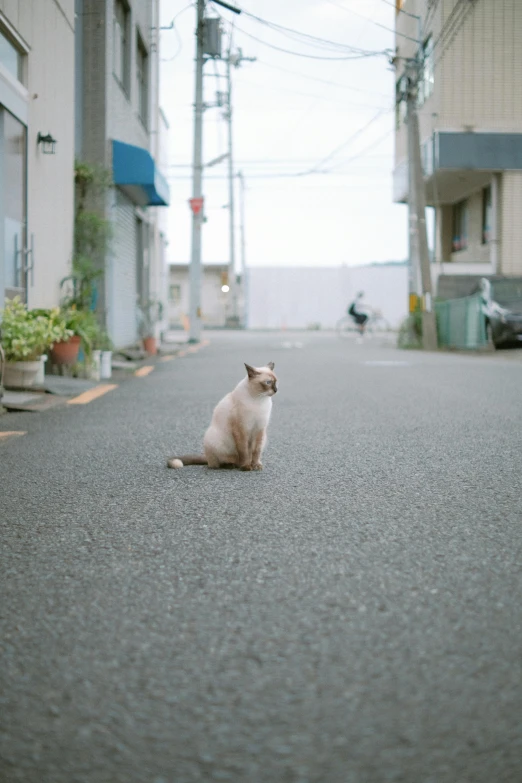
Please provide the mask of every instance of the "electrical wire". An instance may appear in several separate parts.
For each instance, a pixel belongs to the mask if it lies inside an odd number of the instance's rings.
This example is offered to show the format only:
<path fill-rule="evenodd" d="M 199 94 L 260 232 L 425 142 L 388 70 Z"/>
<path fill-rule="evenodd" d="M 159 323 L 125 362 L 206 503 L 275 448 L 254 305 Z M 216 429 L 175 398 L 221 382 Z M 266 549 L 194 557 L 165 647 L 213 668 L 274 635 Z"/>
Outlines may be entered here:
<path fill-rule="evenodd" d="M 438 36 L 434 41 L 433 46 L 434 51 L 438 45 L 443 45 L 444 41 L 444 38 L 457 19 L 459 12 L 464 9 L 464 2 L 470 2 L 470 0 L 457 0 L 457 1 L 451 12 L 442 26 Z"/>
<path fill-rule="evenodd" d="M 391 0 L 380 0 L 383 2 L 387 5 L 396 9 L 398 14 L 403 14 L 412 18 L 418 19 L 420 18 L 419 16 L 406 11 L 402 8 L 398 8 L 395 2 L 391 2 Z"/>
<path fill-rule="evenodd" d="M 363 19 L 372 23 L 377 26 L 394 34 L 414 42 L 414 43 L 419 44 L 420 42 L 419 40 L 388 27 L 374 20 L 359 13 L 351 8 L 348 8 L 338 3 L 333 0 L 325 0 L 330 4 L 342 10 L 357 16 Z"/>
<path fill-rule="evenodd" d="M 384 51 L 376 51 L 358 54 L 350 55 L 328 57 L 315 55 L 293 51 L 280 47 L 258 38 L 250 33 L 241 28 L 236 25 L 236 29 L 244 35 L 259 43 L 277 51 L 296 56 L 314 60 L 338 61 L 359 60 L 371 57 L 380 56 L 388 56 L 388 53 Z"/>
<path fill-rule="evenodd" d="M 289 93 L 293 95 L 314 98 L 318 101 L 334 103 L 339 106 L 341 102 L 343 106 L 347 106 L 363 108 L 382 109 L 389 107 L 380 106 L 373 104 L 362 103 L 350 101 L 346 101 L 337 97 L 329 97 L 325 95 L 321 95 L 300 91 L 294 89 L 281 87 L 277 85 L 262 83 L 258 83 L 247 80 L 241 79 L 240 86 L 251 86 L 278 92 Z"/>
<path fill-rule="evenodd" d="M 313 45 L 327 46 L 327 47 L 344 51 L 356 52 L 362 54 L 369 54 L 369 52 L 358 47 L 354 47 L 327 39 L 324 39 L 283 26 L 276 23 L 270 22 L 248 12 L 242 11 L 243 15 L 256 21 L 259 23 L 283 34 L 289 33 L 292 40 L 296 40 Z"/>
<path fill-rule="evenodd" d="M 423 28 L 426 30 L 433 20 L 435 12 L 438 6 L 440 0 L 432 0 L 428 8 L 425 20 L 424 20 Z"/>
<path fill-rule="evenodd" d="M 381 110 L 368 121 L 365 125 L 360 128 L 344 142 L 333 150 L 324 158 L 318 162 L 315 166 L 308 170 L 301 173 L 299 176 L 305 176 L 312 173 L 316 173 L 318 169 L 338 154 L 343 149 L 353 142 L 356 139 L 384 114 L 389 113 L 390 109 Z"/>
<path fill-rule="evenodd" d="M 172 27 L 177 37 L 179 45 L 178 44 L 178 49 L 175 54 L 171 57 L 167 58 L 160 58 L 160 62 L 170 62 L 177 58 L 181 52 L 183 47 L 183 42 L 175 25 L 175 20 L 187 10 L 194 7 L 194 3 L 190 3 L 182 9 L 176 14 L 172 20 Z"/>
<path fill-rule="evenodd" d="M 300 76 L 301 78 L 339 88 L 362 93 L 376 95 L 387 98 L 390 94 L 360 88 L 334 81 L 313 76 L 311 76 L 267 62 L 263 59 L 257 58 L 257 64 L 277 70 L 292 75 Z"/>
<path fill-rule="evenodd" d="M 355 155 L 350 158 L 345 162 L 337 164 L 329 169 L 328 169 L 323 173 L 331 173 L 340 168 L 346 165 L 351 162 L 355 161 L 363 157 L 365 157 L 366 153 L 370 151 L 379 145 L 383 141 L 387 138 L 394 133 L 394 128 L 392 128 L 365 148 Z"/>
<path fill-rule="evenodd" d="M 434 62 L 434 68 L 437 66 L 444 56 L 447 49 L 451 44 L 463 26 L 471 12 L 475 10 L 475 4 L 476 0 L 467 0 L 469 4 L 466 10 L 465 6 L 466 0 L 461 0 L 461 4 L 454 7 L 461 7 L 463 12 L 458 20 L 454 19 L 455 24 L 452 27 L 447 34 L 441 45 L 442 47 L 438 56 Z"/>

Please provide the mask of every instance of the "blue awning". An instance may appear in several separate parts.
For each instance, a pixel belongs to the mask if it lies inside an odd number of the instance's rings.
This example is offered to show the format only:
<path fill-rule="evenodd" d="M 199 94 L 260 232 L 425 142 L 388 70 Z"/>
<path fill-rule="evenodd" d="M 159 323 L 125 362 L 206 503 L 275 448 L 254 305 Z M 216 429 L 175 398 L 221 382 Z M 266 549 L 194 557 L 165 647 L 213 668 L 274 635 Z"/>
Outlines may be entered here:
<path fill-rule="evenodd" d="M 152 157 L 148 151 L 143 148 L 113 140 L 113 173 L 114 183 L 120 187 L 133 202 L 141 206 L 168 206 L 170 202 L 170 195 L 168 183 L 158 170 Z"/>

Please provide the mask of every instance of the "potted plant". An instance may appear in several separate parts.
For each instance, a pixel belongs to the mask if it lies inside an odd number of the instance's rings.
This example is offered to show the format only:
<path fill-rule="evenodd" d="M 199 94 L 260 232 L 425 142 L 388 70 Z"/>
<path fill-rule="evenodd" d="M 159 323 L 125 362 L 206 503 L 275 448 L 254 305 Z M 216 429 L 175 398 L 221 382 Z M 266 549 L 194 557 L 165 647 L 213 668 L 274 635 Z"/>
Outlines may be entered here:
<path fill-rule="evenodd" d="M 155 334 L 155 324 L 161 319 L 162 307 L 162 303 L 154 299 L 138 302 L 139 326 L 139 333 L 143 343 L 143 347 L 146 352 L 153 355 L 157 353 L 157 340 Z"/>
<path fill-rule="evenodd" d="M 52 326 L 50 314 L 56 311 L 28 310 L 26 305 L 21 302 L 20 297 L 8 301 L 2 313 L 2 319 L 0 328 L 1 340 L 6 358 L 6 362 L 4 382 L 6 387 L 21 387 L 25 388 L 34 385 L 41 366 L 41 356 L 55 341 L 66 340 L 72 335 L 63 321 L 56 321 Z"/>
<path fill-rule="evenodd" d="M 63 323 L 67 331 L 67 335 L 64 339 L 54 341 L 51 351 L 51 360 L 54 365 L 69 366 L 77 363 L 81 341 L 81 335 L 77 329 L 77 322 L 71 310 L 65 310 L 57 308 L 50 319 L 51 328 L 58 328 L 59 324 Z"/>

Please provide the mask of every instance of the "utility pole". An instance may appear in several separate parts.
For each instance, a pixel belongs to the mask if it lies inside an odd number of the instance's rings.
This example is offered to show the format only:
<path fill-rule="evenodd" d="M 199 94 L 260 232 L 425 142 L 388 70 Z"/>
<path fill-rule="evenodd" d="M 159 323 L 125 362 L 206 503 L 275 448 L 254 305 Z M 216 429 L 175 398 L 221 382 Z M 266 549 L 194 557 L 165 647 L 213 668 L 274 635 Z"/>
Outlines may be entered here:
<path fill-rule="evenodd" d="M 417 109 L 417 96 L 421 62 L 415 59 L 409 66 L 407 84 L 407 121 L 409 176 L 409 194 L 408 198 L 411 260 L 414 286 L 420 275 L 421 293 L 421 308 L 423 343 L 424 350 L 437 350 L 436 314 L 433 309 L 432 286 L 426 222 L 426 200 L 420 148 L 420 136 Z"/>
<path fill-rule="evenodd" d="M 228 318 L 230 326 L 237 326 L 239 321 L 238 314 L 238 290 L 236 273 L 235 252 L 235 218 L 233 140 L 232 109 L 232 83 L 231 74 L 233 26 L 230 35 L 228 54 L 226 59 L 227 67 L 227 90 L 228 94 L 227 103 L 227 111 L 226 116 L 228 128 L 228 174 L 229 196 L 229 266 L 230 306 Z"/>
<path fill-rule="evenodd" d="M 193 169 L 193 189 L 192 216 L 192 244 L 190 273 L 189 342 L 199 342 L 201 335 L 201 238 L 204 210 L 202 204 L 199 209 L 194 206 L 202 196 L 202 175 L 203 171 L 202 160 L 203 102 L 204 31 L 204 24 L 205 0 L 197 0 L 197 18 L 196 37 L 197 41 L 196 56 L 194 134 Z"/>
<path fill-rule="evenodd" d="M 243 61 L 255 62 L 256 58 L 243 57 L 241 50 L 233 54 L 232 47 L 233 28 L 232 29 L 229 44 L 227 60 L 227 90 L 228 96 L 226 117 L 228 126 L 228 167 L 229 201 L 229 274 L 230 296 L 229 324 L 236 326 L 240 325 L 238 298 L 239 293 L 237 280 L 236 265 L 235 224 L 235 203 L 233 141 L 233 133 L 232 84 L 231 67 L 239 67 Z"/>
<path fill-rule="evenodd" d="M 241 320 L 244 327 L 247 327 L 247 301 L 246 278 L 246 253 L 245 230 L 245 187 L 244 178 L 242 172 L 238 170 L 237 175 L 240 187 L 240 269 L 242 296 L 242 316 Z"/>

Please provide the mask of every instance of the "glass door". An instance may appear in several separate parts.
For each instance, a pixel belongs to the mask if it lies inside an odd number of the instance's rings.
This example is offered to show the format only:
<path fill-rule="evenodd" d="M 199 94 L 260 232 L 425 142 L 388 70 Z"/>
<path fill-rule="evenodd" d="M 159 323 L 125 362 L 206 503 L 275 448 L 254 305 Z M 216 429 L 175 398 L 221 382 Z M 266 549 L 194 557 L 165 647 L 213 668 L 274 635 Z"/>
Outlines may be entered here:
<path fill-rule="evenodd" d="M 3 142 L 0 148 L 0 153 L 3 158 L 2 164 L 3 174 L 2 192 L 3 213 L 0 217 L 4 223 L 3 237 L 4 241 L 4 283 L 6 299 L 19 295 L 25 303 L 27 299 L 27 136 L 26 127 L 7 111 L 0 107 L 0 120 L 3 125 Z"/>

